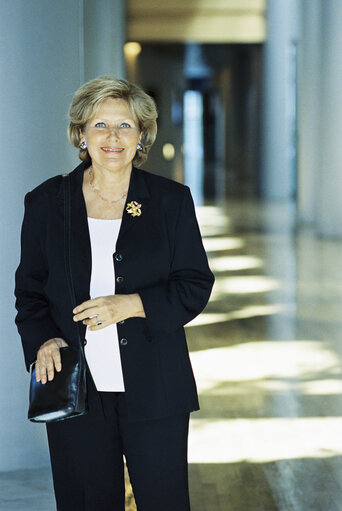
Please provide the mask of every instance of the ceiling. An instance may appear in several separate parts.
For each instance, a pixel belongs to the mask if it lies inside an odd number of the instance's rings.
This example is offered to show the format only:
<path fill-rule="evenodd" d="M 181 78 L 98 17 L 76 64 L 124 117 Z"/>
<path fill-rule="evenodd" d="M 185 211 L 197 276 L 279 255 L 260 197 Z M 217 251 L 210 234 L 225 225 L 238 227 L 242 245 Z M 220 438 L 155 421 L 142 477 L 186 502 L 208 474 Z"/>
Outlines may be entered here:
<path fill-rule="evenodd" d="M 210 43 L 260 43 L 264 41 L 266 36 L 266 0 L 169 0 L 165 1 L 159 0 L 127 0 L 127 40 L 143 42 L 187 42 Z"/>

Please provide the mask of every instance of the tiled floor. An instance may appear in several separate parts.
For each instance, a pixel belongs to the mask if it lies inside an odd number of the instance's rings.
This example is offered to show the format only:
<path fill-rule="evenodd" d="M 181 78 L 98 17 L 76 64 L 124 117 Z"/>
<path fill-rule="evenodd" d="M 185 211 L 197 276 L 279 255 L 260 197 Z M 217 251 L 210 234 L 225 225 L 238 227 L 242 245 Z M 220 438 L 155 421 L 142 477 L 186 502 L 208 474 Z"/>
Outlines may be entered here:
<path fill-rule="evenodd" d="M 4 472 L 0 473 L 0 511 L 51 511 L 55 510 L 55 506 L 52 486 L 50 474 L 50 468 L 36 470 L 21 470 L 9 472 Z"/>
<path fill-rule="evenodd" d="M 225 208 L 202 208 L 199 212 L 205 242 L 217 280 L 211 302 L 203 314 L 186 328 L 193 366 L 197 377 L 202 409 L 192 416 L 189 451 L 192 511 L 342 511 L 342 241 L 318 239 L 309 231 L 293 232 L 294 208 L 287 204 L 262 205 L 251 202 L 231 202 Z M 0 511 L 52 511 L 54 507 L 49 472 L 45 471 L 23 471 L 0 474 Z M 129 511 L 135 510 L 132 500 L 128 505 Z"/>

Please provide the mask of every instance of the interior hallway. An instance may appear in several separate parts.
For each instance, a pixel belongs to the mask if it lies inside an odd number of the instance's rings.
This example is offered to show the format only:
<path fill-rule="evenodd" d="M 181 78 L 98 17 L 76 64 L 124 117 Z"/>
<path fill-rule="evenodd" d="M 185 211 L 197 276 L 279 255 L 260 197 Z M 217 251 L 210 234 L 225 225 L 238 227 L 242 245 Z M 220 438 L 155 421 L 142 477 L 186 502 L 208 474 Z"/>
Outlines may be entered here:
<path fill-rule="evenodd" d="M 204 313 L 187 327 L 187 332 L 192 361 L 198 383 L 202 410 L 192 415 L 189 450 L 192 511 L 342 511 L 342 347 L 340 340 L 342 329 L 342 241 L 316 239 L 308 230 L 294 235 L 294 207 L 290 204 L 259 204 L 251 202 L 229 201 L 226 211 L 212 207 L 199 208 L 198 213 L 216 282 L 211 301 Z M 41 471 L 20 471 L 0 474 L 0 511 L 52 511 L 54 507 L 49 469 Z M 135 507 L 128 488 L 127 509 L 133 511 Z"/>

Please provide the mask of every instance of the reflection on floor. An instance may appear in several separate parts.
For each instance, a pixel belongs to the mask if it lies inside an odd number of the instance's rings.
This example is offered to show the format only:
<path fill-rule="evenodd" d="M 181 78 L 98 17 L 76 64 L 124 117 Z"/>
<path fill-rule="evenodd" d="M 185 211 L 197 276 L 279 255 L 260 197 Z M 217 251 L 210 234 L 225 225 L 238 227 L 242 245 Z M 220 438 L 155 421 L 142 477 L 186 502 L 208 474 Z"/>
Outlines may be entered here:
<path fill-rule="evenodd" d="M 228 215 L 216 208 L 202 208 L 199 212 L 205 242 L 217 280 L 211 301 L 204 313 L 187 328 L 190 350 L 201 398 L 201 412 L 193 414 L 189 446 L 190 478 L 193 509 L 204 511 L 342 511 L 342 346 L 340 342 L 342 327 L 342 242 L 319 239 L 307 231 L 294 234 L 294 207 L 288 204 L 259 205 L 233 202 L 228 205 Z"/>
<path fill-rule="evenodd" d="M 342 241 L 322 240 L 307 231 L 294 234 L 294 210 L 291 204 L 260 205 L 252 203 L 230 202 L 226 210 L 205 206 L 198 211 L 205 243 L 216 278 L 212 299 L 204 313 L 187 327 L 189 346 L 200 393 L 201 411 L 192 415 L 189 449 L 191 499 L 193 511 L 342 511 L 342 344 L 340 340 L 342 328 Z M 54 509 L 48 472 L 23 471 L 0 475 L 0 510 L 50 511 Z M 127 511 L 136 509 L 129 493 Z M 6 508 L 1 506 L 7 495 Z"/>

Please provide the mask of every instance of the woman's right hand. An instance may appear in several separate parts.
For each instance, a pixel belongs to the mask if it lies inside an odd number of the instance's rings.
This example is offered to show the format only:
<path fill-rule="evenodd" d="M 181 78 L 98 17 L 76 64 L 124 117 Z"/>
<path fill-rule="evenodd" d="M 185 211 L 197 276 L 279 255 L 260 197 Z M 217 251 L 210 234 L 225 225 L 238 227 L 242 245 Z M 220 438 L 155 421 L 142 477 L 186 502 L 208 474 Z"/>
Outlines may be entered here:
<path fill-rule="evenodd" d="M 49 381 L 53 380 L 54 376 L 54 371 L 60 372 L 62 368 L 60 352 L 60 348 L 68 346 L 68 344 L 61 338 L 53 338 L 48 340 L 42 345 L 38 351 L 37 355 L 37 359 L 35 363 L 36 374 L 36 378 L 37 382 L 41 382 L 43 385 Z"/>

